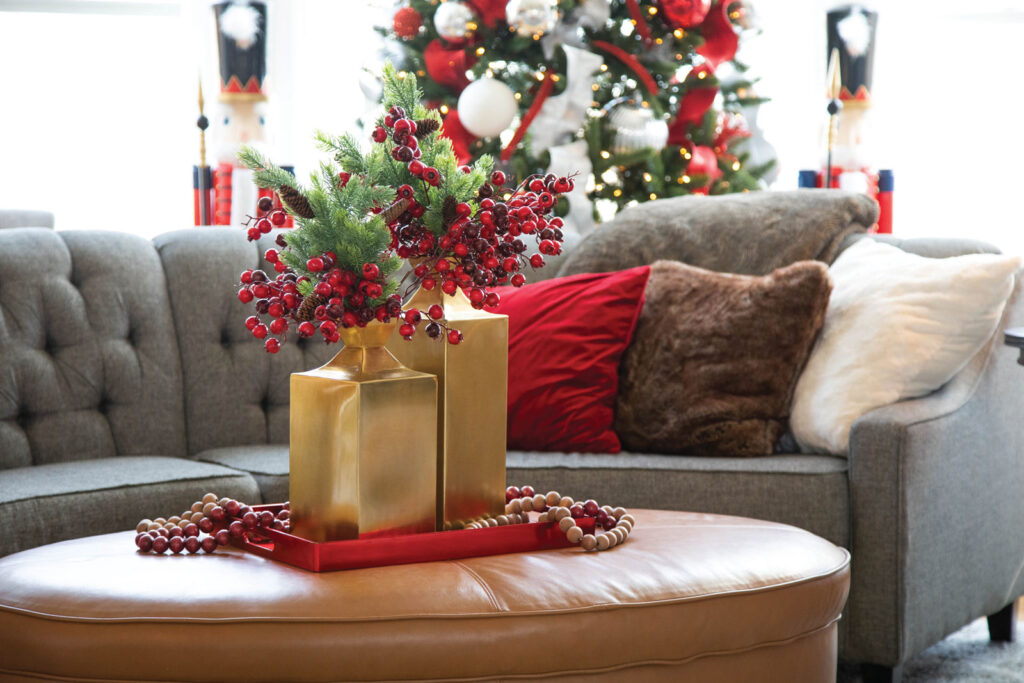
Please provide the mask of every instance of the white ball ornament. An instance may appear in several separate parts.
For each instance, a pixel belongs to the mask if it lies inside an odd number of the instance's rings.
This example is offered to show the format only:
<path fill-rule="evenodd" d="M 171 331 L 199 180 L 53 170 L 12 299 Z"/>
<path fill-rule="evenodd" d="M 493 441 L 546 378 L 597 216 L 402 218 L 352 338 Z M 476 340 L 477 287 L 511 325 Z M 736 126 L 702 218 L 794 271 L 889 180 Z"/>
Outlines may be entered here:
<path fill-rule="evenodd" d="M 459 121 L 473 135 L 483 138 L 494 137 L 509 127 L 519 109 L 512 89 L 502 82 L 494 79 L 485 77 L 470 83 L 460 94 L 457 107 Z"/>
<path fill-rule="evenodd" d="M 472 10 L 465 4 L 457 0 L 449 0 L 440 4 L 434 14 L 433 21 L 438 34 L 445 39 L 452 40 L 462 39 L 472 32 L 469 24 L 475 20 L 475 16 Z"/>
<path fill-rule="evenodd" d="M 506 19 L 509 25 L 517 30 L 518 35 L 537 36 L 553 29 L 559 20 L 556 0 L 510 0 L 506 6 Z"/>
<path fill-rule="evenodd" d="M 611 148 L 612 154 L 625 154 L 647 148 L 658 151 L 666 146 L 669 133 L 667 123 L 662 119 L 655 117 L 651 109 L 626 101 L 613 106 L 608 113 L 608 124 L 613 134 Z"/>

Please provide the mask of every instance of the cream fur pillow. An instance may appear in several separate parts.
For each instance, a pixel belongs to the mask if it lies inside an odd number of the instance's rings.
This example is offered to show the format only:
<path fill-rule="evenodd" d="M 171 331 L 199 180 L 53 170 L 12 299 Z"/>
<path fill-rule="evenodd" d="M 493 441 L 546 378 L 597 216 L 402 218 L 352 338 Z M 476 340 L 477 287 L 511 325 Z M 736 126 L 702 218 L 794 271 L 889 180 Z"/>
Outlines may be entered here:
<path fill-rule="evenodd" d="M 975 254 L 943 259 L 925 258 L 870 239 L 862 239 L 842 253 L 830 267 L 833 289 L 821 334 L 796 387 L 790 422 L 796 440 L 804 451 L 847 454 L 850 428 L 857 418 L 876 408 L 937 390 L 963 368 L 995 332 L 1020 263 L 1020 257 L 990 254 Z"/>

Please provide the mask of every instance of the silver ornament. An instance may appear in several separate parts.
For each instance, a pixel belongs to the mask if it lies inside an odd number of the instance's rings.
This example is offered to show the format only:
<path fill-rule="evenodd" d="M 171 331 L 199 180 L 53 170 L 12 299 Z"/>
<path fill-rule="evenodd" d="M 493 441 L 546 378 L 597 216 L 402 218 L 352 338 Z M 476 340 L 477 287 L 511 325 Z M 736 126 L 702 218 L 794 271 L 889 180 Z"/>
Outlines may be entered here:
<path fill-rule="evenodd" d="M 621 100 L 607 108 L 607 124 L 612 135 L 611 153 L 616 155 L 629 153 L 648 148 L 658 152 L 666 146 L 669 134 L 667 122 L 655 116 L 651 109 L 639 105 L 632 100 Z"/>
<path fill-rule="evenodd" d="M 433 19 L 436 30 L 441 37 L 450 40 L 462 39 L 472 32 L 470 24 L 475 22 L 475 13 L 465 4 L 457 0 L 449 0 L 440 4 L 436 10 Z"/>
<path fill-rule="evenodd" d="M 540 35 L 554 28 L 559 18 L 556 0 L 510 0 L 506 6 L 506 20 L 510 26 L 516 30 L 518 34 L 532 37 Z"/>

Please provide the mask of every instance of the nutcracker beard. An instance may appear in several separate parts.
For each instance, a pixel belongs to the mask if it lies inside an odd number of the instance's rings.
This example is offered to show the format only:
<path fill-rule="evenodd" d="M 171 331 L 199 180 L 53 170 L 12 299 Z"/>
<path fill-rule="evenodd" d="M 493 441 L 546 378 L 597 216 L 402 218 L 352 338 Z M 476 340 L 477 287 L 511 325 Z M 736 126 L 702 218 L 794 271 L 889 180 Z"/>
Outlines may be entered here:
<path fill-rule="evenodd" d="M 246 217 L 256 215 L 258 197 L 269 193 L 258 189 L 253 182 L 253 172 L 241 166 L 238 160 L 238 153 L 244 144 L 266 153 L 264 102 L 254 99 L 240 99 L 222 102 L 215 121 L 217 125 L 216 136 L 218 143 L 216 156 L 218 163 L 214 173 L 214 224 L 239 226 L 245 223 Z"/>

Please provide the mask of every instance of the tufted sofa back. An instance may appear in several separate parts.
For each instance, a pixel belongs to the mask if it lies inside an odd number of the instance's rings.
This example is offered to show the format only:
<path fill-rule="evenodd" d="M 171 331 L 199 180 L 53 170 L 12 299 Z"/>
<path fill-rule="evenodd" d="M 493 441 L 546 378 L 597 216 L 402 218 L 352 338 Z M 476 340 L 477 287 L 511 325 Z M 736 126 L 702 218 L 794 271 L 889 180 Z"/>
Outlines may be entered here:
<path fill-rule="evenodd" d="M 193 454 L 212 448 L 240 445 L 288 442 L 290 374 L 321 366 L 337 352 L 338 348 L 291 336 L 276 355 L 268 354 L 243 324 L 246 317 L 252 314 L 252 306 L 240 304 L 236 296 L 239 273 L 248 268 L 260 267 L 270 274 L 274 271 L 260 256 L 273 242 L 265 238 L 258 243 L 247 242 L 244 230 L 233 228 L 204 228 L 177 231 L 158 236 L 154 241 L 164 268 L 181 354 L 185 391 L 185 406 L 189 452 Z"/>
<path fill-rule="evenodd" d="M 122 233 L 90 231 L 58 232 L 37 228 L 17 228 L 0 231 L 0 469 L 122 455 L 187 455 L 181 368 L 164 275 L 156 250 L 148 240 Z"/>

